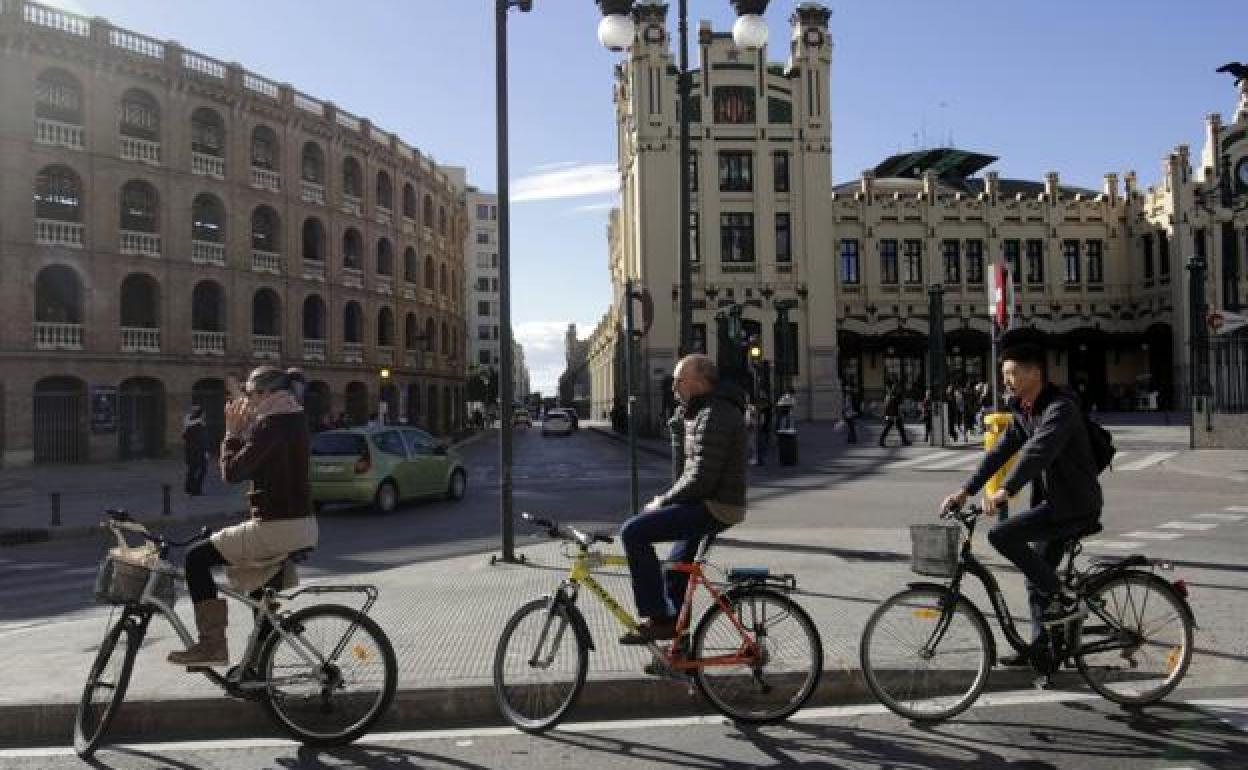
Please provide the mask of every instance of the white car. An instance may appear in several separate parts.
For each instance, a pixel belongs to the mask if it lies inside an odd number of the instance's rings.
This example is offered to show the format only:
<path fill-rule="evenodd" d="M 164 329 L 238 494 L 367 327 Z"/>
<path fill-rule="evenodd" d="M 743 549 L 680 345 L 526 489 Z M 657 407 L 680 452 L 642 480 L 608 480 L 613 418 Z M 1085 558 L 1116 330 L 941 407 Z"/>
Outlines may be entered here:
<path fill-rule="evenodd" d="M 567 436 L 572 434 L 573 430 L 573 423 L 570 417 L 562 410 L 552 410 L 547 412 L 542 423 L 542 428 L 541 432 L 543 436 L 559 434 Z"/>

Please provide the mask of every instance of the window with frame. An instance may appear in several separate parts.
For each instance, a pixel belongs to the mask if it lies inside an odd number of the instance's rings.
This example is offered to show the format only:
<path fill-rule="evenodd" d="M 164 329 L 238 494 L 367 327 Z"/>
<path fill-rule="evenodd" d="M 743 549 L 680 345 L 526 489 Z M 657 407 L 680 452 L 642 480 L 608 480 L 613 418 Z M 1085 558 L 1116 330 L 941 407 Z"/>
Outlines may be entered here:
<path fill-rule="evenodd" d="M 791 124 L 793 121 L 792 103 L 787 100 L 774 97 L 768 97 L 768 122 L 774 124 Z"/>
<path fill-rule="evenodd" d="M 791 221 L 789 213 L 776 213 L 775 218 L 775 237 L 776 261 L 780 263 L 787 263 L 792 261 L 791 240 Z"/>
<path fill-rule="evenodd" d="M 1157 240 L 1158 244 L 1159 270 L 1159 274 L 1164 277 L 1170 276 L 1170 260 L 1169 237 L 1164 231 L 1158 233 Z"/>
<path fill-rule="evenodd" d="M 753 124 L 756 120 L 755 88 L 747 86 L 720 86 L 713 89 L 713 104 L 715 123 L 724 124 Z"/>
<path fill-rule="evenodd" d="M 479 316 L 489 316 L 491 313 L 490 301 L 479 301 L 477 310 Z"/>
<path fill-rule="evenodd" d="M 477 254 L 477 264 L 479 268 L 489 268 L 491 265 L 491 253 L 481 252 Z"/>
<path fill-rule="evenodd" d="M 1008 239 L 1003 242 L 1003 253 L 1006 266 L 1011 276 L 1012 283 L 1016 285 L 1021 284 L 1022 280 L 1021 263 L 1021 242 L 1016 239 Z"/>
<path fill-rule="evenodd" d="M 1027 282 L 1031 284 L 1041 284 L 1045 281 L 1044 270 L 1044 241 L 1040 239 L 1027 239 L 1026 244 L 1027 274 Z"/>
<path fill-rule="evenodd" d="M 885 239 L 880 241 L 881 275 L 881 283 L 885 285 L 895 285 L 899 284 L 898 259 L 898 242 L 894 239 Z"/>
<path fill-rule="evenodd" d="M 477 244 L 482 245 L 488 245 L 490 242 L 490 236 L 489 232 L 483 232 L 478 232 L 476 236 L 476 240 Z"/>
<path fill-rule="evenodd" d="M 486 350 L 481 350 L 483 351 L 479 351 L 478 357 L 479 363 L 487 365 L 491 363 L 491 358 L 490 351 Z"/>
<path fill-rule="evenodd" d="M 1103 283 L 1103 257 L 1104 245 L 1102 240 L 1098 239 L 1090 239 L 1085 244 L 1087 259 L 1087 279 L 1090 284 L 1099 284 Z"/>
<path fill-rule="evenodd" d="M 700 216 L 698 212 L 690 212 L 689 228 L 690 248 L 690 259 L 691 263 L 697 264 L 701 262 L 700 244 Z"/>
<path fill-rule="evenodd" d="M 489 292 L 489 277 L 478 277 L 476 284 L 476 290 L 482 292 Z"/>
<path fill-rule="evenodd" d="M 1141 244 L 1143 263 L 1144 280 L 1152 280 L 1154 276 L 1153 243 L 1152 235 L 1143 235 Z"/>
<path fill-rule="evenodd" d="M 254 168 L 272 171 L 277 170 L 277 139 L 275 133 L 266 126 L 259 126 L 253 131 L 251 149 L 251 163 Z"/>
<path fill-rule="evenodd" d="M 215 111 L 205 108 L 201 108 L 196 110 L 192 117 L 192 151 L 216 157 L 224 157 L 224 126 L 219 115 Z"/>
<path fill-rule="evenodd" d="M 74 124 L 83 124 L 82 92 L 76 80 L 66 72 L 59 70 L 49 70 L 39 76 L 34 89 L 36 117 Z"/>
<path fill-rule="evenodd" d="M 692 325 L 691 352 L 706 354 L 707 350 L 706 324 L 702 323 L 696 323 Z"/>
<path fill-rule="evenodd" d="M 918 239 L 906 239 L 903 244 L 905 272 L 905 283 L 909 285 L 920 285 L 923 281 L 922 248 L 922 241 Z"/>
<path fill-rule="evenodd" d="M 123 187 L 120 224 L 122 230 L 146 233 L 158 233 L 157 201 L 155 190 L 146 182 L 135 180 L 128 183 Z"/>
<path fill-rule="evenodd" d="M 721 260 L 725 263 L 750 263 L 755 260 L 754 237 L 754 219 L 752 213 L 721 213 L 720 218 L 721 240 Z"/>
<path fill-rule="evenodd" d="M 1075 284 L 1081 282 L 1080 256 L 1079 241 L 1074 239 L 1067 239 L 1062 241 L 1062 248 L 1064 267 L 1064 279 L 1066 284 Z"/>
<path fill-rule="evenodd" d="M 860 283 L 860 264 L 859 243 L 857 239 L 841 239 L 840 244 L 840 280 L 843 285 L 856 285 Z"/>
<path fill-rule="evenodd" d="M 774 192 L 781 193 L 786 193 L 790 191 L 789 154 L 787 151 L 778 151 L 773 154 L 773 170 Z"/>
<path fill-rule="evenodd" d="M 120 107 L 120 130 L 123 135 L 153 141 L 159 141 L 160 118 L 158 106 L 153 97 L 143 91 L 131 90 L 124 95 Z"/>
<path fill-rule="evenodd" d="M 697 149 L 691 149 L 688 156 L 688 164 L 689 188 L 690 192 L 698 192 L 699 188 L 699 155 Z"/>
<path fill-rule="evenodd" d="M 961 265 L 960 242 L 956 240 L 943 240 L 942 249 L 944 272 L 944 283 L 949 284 L 961 284 Z"/>
<path fill-rule="evenodd" d="M 70 222 L 81 222 L 81 191 L 77 175 L 65 166 L 52 166 L 41 171 L 36 178 L 34 198 L 36 218 Z"/>
<path fill-rule="evenodd" d="M 479 325 L 478 330 L 478 339 L 487 341 L 491 339 L 491 325 Z"/>
<path fill-rule="evenodd" d="M 476 217 L 480 220 L 489 220 L 489 204 L 478 204 L 476 208 Z"/>
<path fill-rule="evenodd" d="M 978 239 L 971 239 L 966 241 L 966 252 L 965 256 L 967 281 L 971 284 L 984 284 L 984 266 L 983 241 Z"/>
<path fill-rule="evenodd" d="M 752 192 L 752 153 L 748 151 L 720 151 L 719 156 L 719 187 L 721 192 Z"/>

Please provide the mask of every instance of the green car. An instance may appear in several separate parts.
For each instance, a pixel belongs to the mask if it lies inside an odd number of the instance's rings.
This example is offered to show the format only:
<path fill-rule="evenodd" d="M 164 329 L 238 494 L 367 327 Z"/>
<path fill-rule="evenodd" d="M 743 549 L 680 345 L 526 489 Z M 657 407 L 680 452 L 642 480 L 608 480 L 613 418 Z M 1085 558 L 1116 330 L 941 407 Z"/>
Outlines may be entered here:
<path fill-rule="evenodd" d="M 397 426 L 384 426 L 325 431 L 312 437 L 310 467 L 311 496 L 317 509 L 326 503 L 372 504 L 379 512 L 392 512 L 402 500 L 433 496 L 457 500 L 465 495 L 467 476 L 460 455 L 421 429 Z"/>

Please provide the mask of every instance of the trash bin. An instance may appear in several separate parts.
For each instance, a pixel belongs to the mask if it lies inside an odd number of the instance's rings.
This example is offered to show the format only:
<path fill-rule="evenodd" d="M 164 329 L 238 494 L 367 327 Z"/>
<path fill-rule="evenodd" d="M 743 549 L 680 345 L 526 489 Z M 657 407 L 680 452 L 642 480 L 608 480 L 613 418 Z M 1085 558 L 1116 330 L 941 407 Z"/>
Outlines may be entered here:
<path fill-rule="evenodd" d="M 985 452 L 991 449 L 999 438 L 1009 426 L 1013 417 L 1007 412 L 994 412 L 984 415 L 984 448 Z M 1015 462 L 1016 456 L 1011 456 L 1007 461 L 986 483 L 984 487 L 984 494 L 992 494 L 998 490 Z M 1006 518 L 1006 511 L 1002 510 L 999 515 L 1002 519 Z"/>
<path fill-rule="evenodd" d="M 793 466 L 797 464 L 798 460 L 798 455 L 797 432 L 795 429 L 782 429 L 776 431 L 779 463 L 784 466 Z"/>

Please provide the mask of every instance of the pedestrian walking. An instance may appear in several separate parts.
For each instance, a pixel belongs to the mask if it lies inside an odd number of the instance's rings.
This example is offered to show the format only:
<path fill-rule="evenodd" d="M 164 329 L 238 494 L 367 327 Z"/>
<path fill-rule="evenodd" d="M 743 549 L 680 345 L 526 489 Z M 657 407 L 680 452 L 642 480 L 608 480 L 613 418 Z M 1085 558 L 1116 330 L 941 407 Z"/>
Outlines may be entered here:
<path fill-rule="evenodd" d="M 770 449 L 774 410 L 769 400 L 765 397 L 761 399 L 755 440 L 757 453 L 756 464 L 762 466 L 766 464 Z"/>
<path fill-rule="evenodd" d="M 900 404 L 900 397 L 896 388 L 890 387 L 886 394 L 884 404 L 884 427 L 879 439 L 879 445 L 884 447 L 889 431 L 895 427 L 899 433 L 903 446 L 910 446 L 911 442 L 907 435 L 901 415 Z"/>
<path fill-rule="evenodd" d="M 973 387 L 968 384 L 964 391 L 964 408 L 963 417 L 964 437 L 970 442 L 972 432 L 976 426 L 979 407 L 979 399 Z"/>
<path fill-rule="evenodd" d="M 932 399 L 932 393 L 930 389 L 926 389 L 923 398 L 920 402 L 920 410 L 921 418 L 924 428 L 924 442 L 930 442 L 932 437 L 933 416 Z"/>
<path fill-rule="evenodd" d="M 963 403 L 963 398 L 960 389 L 953 385 L 947 387 L 946 395 L 946 399 L 949 406 L 949 423 L 948 427 L 950 439 L 953 441 L 958 441 L 958 429 L 961 424 Z"/>
<path fill-rule="evenodd" d="M 747 402 L 744 414 L 744 422 L 746 434 L 746 444 L 745 455 L 749 465 L 758 465 L 757 448 L 757 431 L 760 414 L 757 406 L 752 402 Z"/>
<path fill-rule="evenodd" d="M 842 415 L 847 427 L 847 444 L 858 444 L 857 427 L 857 421 L 860 415 L 860 404 L 858 400 L 856 391 L 851 387 L 847 387 L 843 390 L 842 399 Z"/>
<path fill-rule="evenodd" d="M 203 484 L 206 473 L 208 445 L 207 431 L 201 406 L 194 404 L 184 419 L 184 428 L 181 437 L 184 443 L 184 457 L 186 466 L 185 493 L 189 496 L 201 496 Z"/>

